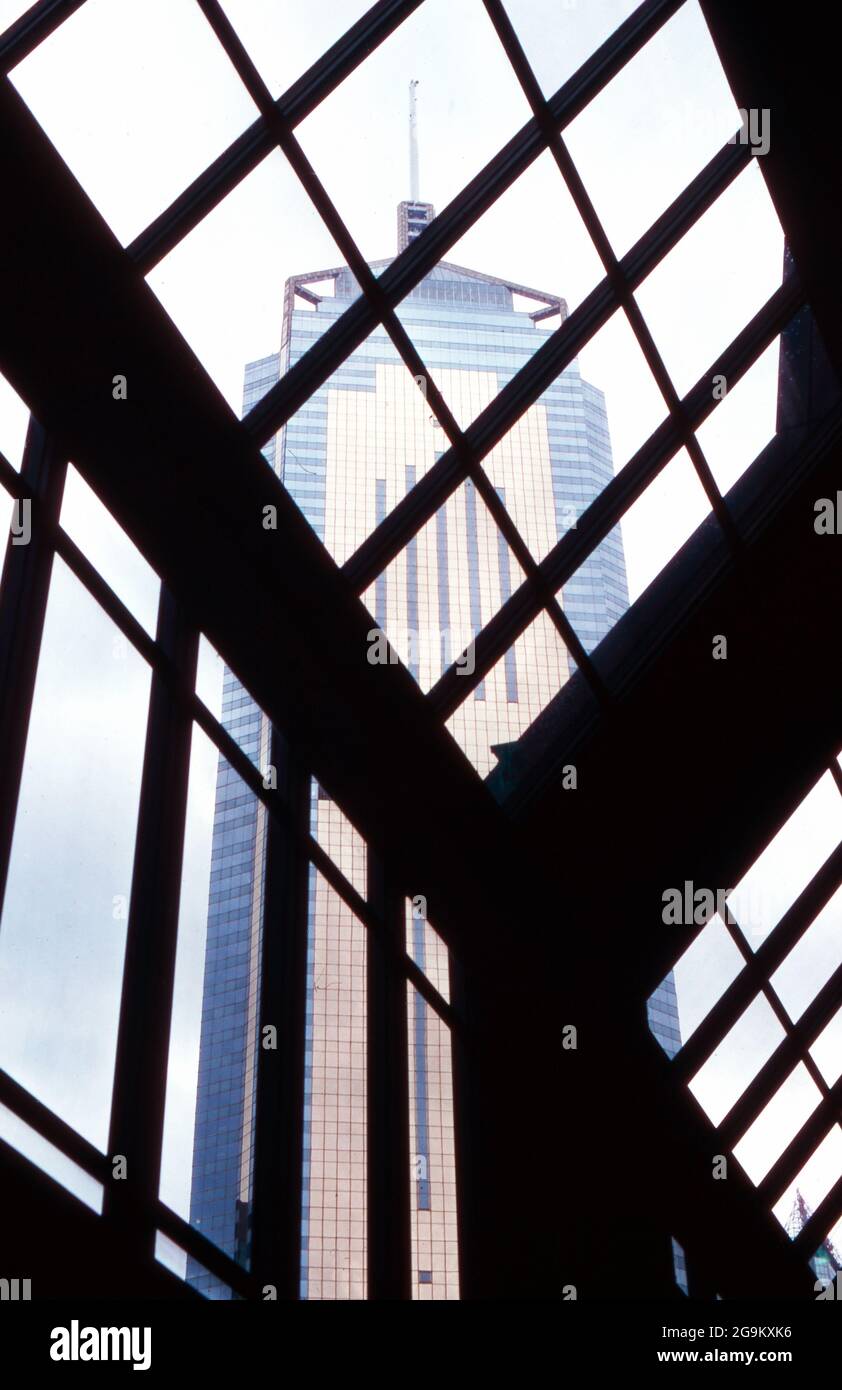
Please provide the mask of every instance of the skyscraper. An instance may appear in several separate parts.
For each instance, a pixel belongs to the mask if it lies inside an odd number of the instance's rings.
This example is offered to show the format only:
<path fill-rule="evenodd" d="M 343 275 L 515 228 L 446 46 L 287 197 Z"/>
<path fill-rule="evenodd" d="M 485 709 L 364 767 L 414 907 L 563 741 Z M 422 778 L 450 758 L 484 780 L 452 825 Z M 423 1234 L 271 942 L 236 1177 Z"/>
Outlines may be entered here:
<path fill-rule="evenodd" d="M 264 821 L 264 811 L 221 759 L 218 773 L 190 1219 L 229 1253 L 247 1258 Z M 302 1297 L 352 1298 L 365 1296 L 365 930 L 315 870 L 311 871 L 309 906 Z M 295 502 L 338 563 L 342 564 L 434 464 L 448 444 L 427 403 L 423 385 L 410 375 L 383 328 L 363 342 L 264 450 Z M 381 629 L 426 690 L 521 583 L 518 564 L 471 481 L 459 488 L 364 595 L 375 633 Z M 560 296 L 443 262 L 414 289 L 400 307 L 400 317 L 461 426 L 473 419 L 547 338 L 546 321 L 566 316 Z M 573 362 L 485 459 L 487 475 L 534 555 L 542 557 L 614 475 L 603 396 Z M 448 1030 L 413 990 L 409 993 L 411 1182 L 415 1297 L 458 1297 L 450 1053 Z M 456 711 L 447 725 L 482 776 L 495 765 L 494 747 L 517 739 L 571 674 L 568 655 L 547 617 L 537 620 Z M 250 408 L 348 308 L 358 289 L 346 266 L 291 277 L 286 286 L 280 352 L 246 367 L 244 409 Z M 592 554 L 564 589 L 563 607 L 587 650 L 593 650 L 628 605 L 620 532 L 614 531 Z M 314 787 L 311 822 L 314 836 L 352 883 L 365 892 L 365 846 L 334 803 Z M 226 671 L 222 720 L 260 765 L 268 761 L 268 725 L 234 676 Z M 407 949 L 442 994 L 447 994 L 447 951 L 417 905 L 407 904 Z M 680 1044 L 674 988 L 669 977 L 650 1005 L 650 1025 L 671 1055 Z M 415 196 L 398 208 L 398 250 L 405 248 L 435 214 Z M 212 1277 L 189 1268 L 188 1278 L 211 1296 L 222 1296 Z"/>

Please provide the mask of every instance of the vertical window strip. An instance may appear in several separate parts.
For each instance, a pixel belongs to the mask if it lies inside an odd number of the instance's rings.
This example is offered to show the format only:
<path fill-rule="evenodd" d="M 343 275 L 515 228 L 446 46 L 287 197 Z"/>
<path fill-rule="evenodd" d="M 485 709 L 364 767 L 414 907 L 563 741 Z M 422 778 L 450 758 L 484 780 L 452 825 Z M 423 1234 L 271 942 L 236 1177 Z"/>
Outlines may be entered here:
<path fill-rule="evenodd" d="M 385 632 L 386 618 L 386 609 L 387 583 L 385 570 L 377 578 L 375 585 L 375 620 L 379 628 Z M 375 479 L 375 524 L 378 525 L 386 518 L 386 484 L 385 479 Z"/>
<path fill-rule="evenodd" d="M 506 602 L 511 595 L 511 577 L 509 549 L 502 532 L 498 531 L 498 546 L 501 598 L 502 603 Z M 505 653 L 504 662 L 507 702 L 518 703 L 518 694 L 515 650 L 513 644 Z M 498 495 L 504 507 L 506 507 L 505 488 L 496 488 Z"/>
<path fill-rule="evenodd" d="M 410 673 L 417 682 L 419 679 L 419 666 L 418 655 L 420 644 L 420 635 L 418 631 L 418 598 L 417 537 L 413 537 L 407 548 L 407 564 L 406 591 L 409 656 L 408 665 Z M 407 494 L 414 488 L 416 479 L 416 470 L 414 465 L 406 465 L 406 490 Z"/>
<path fill-rule="evenodd" d="M 476 495 L 473 482 L 469 478 L 465 484 L 466 525 L 469 571 L 469 583 L 471 626 L 474 640 L 478 636 L 482 626 L 481 603 L 479 580 L 479 563 L 476 500 Z M 474 693 L 474 700 L 485 700 L 485 681 L 476 686 Z"/>

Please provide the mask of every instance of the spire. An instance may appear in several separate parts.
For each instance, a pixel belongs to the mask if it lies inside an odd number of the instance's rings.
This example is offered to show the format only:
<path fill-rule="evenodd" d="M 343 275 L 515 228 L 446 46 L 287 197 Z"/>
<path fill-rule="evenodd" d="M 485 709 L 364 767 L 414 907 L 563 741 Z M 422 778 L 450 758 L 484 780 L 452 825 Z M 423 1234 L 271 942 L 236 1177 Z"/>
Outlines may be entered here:
<path fill-rule="evenodd" d="M 416 88 L 420 84 L 416 78 L 409 82 L 409 145 L 410 167 L 410 198 L 398 204 L 398 252 L 403 251 L 424 229 L 435 216 L 435 210 L 432 204 L 421 202 L 419 191 L 420 186 L 419 171 Z"/>
<path fill-rule="evenodd" d="M 416 89 L 419 84 L 417 79 L 412 79 L 409 84 L 409 143 L 410 165 L 410 201 L 417 204 L 420 199 L 419 168 Z"/>

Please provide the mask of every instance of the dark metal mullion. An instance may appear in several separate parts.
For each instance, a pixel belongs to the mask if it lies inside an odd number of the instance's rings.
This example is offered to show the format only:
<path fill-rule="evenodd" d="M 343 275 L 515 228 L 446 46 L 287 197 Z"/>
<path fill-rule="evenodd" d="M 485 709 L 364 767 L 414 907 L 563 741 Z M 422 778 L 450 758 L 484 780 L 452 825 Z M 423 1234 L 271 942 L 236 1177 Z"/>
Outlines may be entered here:
<path fill-rule="evenodd" d="M 619 301 L 607 276 L 501 391 L 464 434 L 474 464 L 478 463 L 501 439 L 616 310 Z M 462 481 L 460 462 L 450 449 L 345 563 L 343 569 L 358 593 L 363 591 Z M 622 262 L 624 278 L 634 283 L 643 278 L 713 199 L 711 188 L 727 187 L 736 163 L 730 152 L 703 171 L 698 188 L 693 184 Z M 697 423 L 714 406 L 705 380 L 705 412 L 699 412 Z M 674 448 L 678 448 L 682 437 L 677 433 Z M 684 404 L 694 398 L 691 391 Z"/>
<path fill-rule="evenodd" d="M 717 1127 L 727 1147 L 733 1147 L 751 1126 L 774 1095 L 789 1069 L 803 1059 L 833 1015 L 838 1005 L 838 993 L 842 972 L 841 966 L 831 980 L 821 989 L 797 1023 L 786 1020 L 785 1035 L 761 1069 L 748 1085 Z M 820 1093 L 825 1097 L 828 1089 L 822 1079 Z"/>
<path fill-rule="evenodd" d="M 547 102 L 556 126 L 568 125 L 649 41 L 682 6 L 685 0 L 645 0 L 609 37 L 563 86 Z"/>
<path fill-rule="evenodd" d="M 128 247 L 128 253 L 145 274 L 171 250 L 248 175 L 275 146 L 275 141 L 263 119 L 259 118 L 180 194 Z M 293 129 L 354 70 L 417 6 L 422 0 L 381 0 L 273 104 Z"/>
<path fill-rule="evenodd" d="M 426 399 L 448 439 L 457 461 L 457 471 L 463 480 L 467 475 L 471 459 L 464 435 L 424 360 L 399 318 L 395 309 L 386 307 L 382 313 L 382 323 L 399 355 L 413 378 L 423 377 L 426 384 Z"/>
<path fill-rule="evenodd" d="M 527 577 L 485 626 L 475 640 L 473 670 L 469 673 L 457 673 L 454 667 L 449 667 L 429 691 L 426 698 L 440 720 L 446 721 L 488 674 L 528 627 L 545 603 L 545 586 L 536 591 L 534 582 Z"/>
<path fill-rule="evenodd" d="M 227 730 L 216 720 L 192 689 L 186 694 L 175 664 L 142 626 L 58 523 L 41 516 L 38 526 L 51 538 L 54 549 L 124 635 L 148 662 L 173 695 L 187 705 L 191 716 L 251 790 L 280 822 L 289 828 L 291 824 L 289 808 L 283 803 L 281 790 L 266 790 L 261 775 Z M 375 930 L 380 928 L 364 901 L 307 829 L 298 833 L 305 853 L 351 910 Z M 405 968 L 432 1008 L 452 1026 L 454 1013 L 410 958 L 406 957 Z M 19 492 L 24 500 L 33 496 L 31 487 L 7 464 Z M 8 462 L 0 454 L 0 470 Z"/>
<path fill-rule="evenodd" d="M 274 148 L 275 143 L 264 122 L 259 118 L 211 163 L 204 172 L 185 188 L 175 201 L 126 247 L 126 253 L 144 277 L 162 260 L 260 164 Z"/>
<path fill-rule="evenodd" d="M 104 1214 L 118 1224 L 126 1241 L 138 1257 L 148 1259 L 154 1254 L 154 1226 L 147 1215 L 158 1198 L 167 1081 L 192 727 L 188 701 L 175 699 L 169 683 L 153 670 L 136 837 L 112 1105 L 109 1152 L 126 1158 L 125 1177 L 113 1180 L 106 1190 Z M 193 693 L 199 638 L 170 592 L 162 585 L 158 623 L 158 644 L 174 664 L 184 697 Z"/>
<path fill-rule="evenodd" d="M 108 1158 L 5 1072 L 0 1069 L 0 1101 L 28 1126 L 87 1175 L 105 1187 L 111 1175 L 111 1165 Z M 151 1205 L 129 1195 L 129 1201 L 138 1203 L 138 1219 L 163 1232 L 211 1271 L 246 1297 L 257 1294 L 250 1276 L 198 1231 L 159 1201 Z"/>
<path fill-rule="evenodd" d="M 611 697 L 609 692 L 580 639 L 567 616 L 556 594 L 546 603 L 546 611 L 566 646 L 571 657 L 596 699 L 603 707 L 609 705 Z"/>
<path fill-rule="evenodd" d="M 0 1101 L 38 1135 L 91 1178 L 106 1187 L 112 1171 L 110 1160 L 82 1136 L 5 1072 L 0 1069 Z M 140 1195 L 127 1194 L 127 1201 L 137 1206 L 137 1220 L 163 1232 L 209 1269 L 246 1296 L 252 1296 L 256 1291 L 248 1274 L 201 1233 L 159 1201 L 149 1204 Z"/>
<path fill-rule="evenodd" d="M 261 775 L 227 730 L 215 720 L 198 697 L 193 696 L 189 703 L 195 720 L 253 793 L 266 805 L 270 812 L 295 833 L 295 824 L 277 790 L 273 791 L 265 789 Z M 347 906 L 370 930 L 379 931 L 381 924 L 375 913 L 309 832 L 303 836 L 302 845 L 308 857 Z M 459 1021 L 454 1012 L 409 956 L 403 956 L 402 967 L 429 1004 L 452 1027 L 459 1027 Z"/>
<path fill-rule="evenodd" d="M 237 72 L 259 109 L 271 135 L 289 162 L 359 283 L 365 297 L 375 308 L 379 317 L 385 305 L 385 300 L 369 267 L 344 222 L 294 135 L 290 124 L 273 101 L 269 91 L 218 0 L 198 0 L 200 7 Z"/>
<path fill-rule="evenodd" d="M 576 531 L 569 531 L 540 564 L 555 590 L 563 586 L 671 458 L 682 441 L 673 418 L 669 415 L 606 486 L 585 512 Z M 683 415 L 694 429 L 713 411 L 714 403 L 709 389 L 712 374 L 725 373 L 734 385 L 753 364 L 757 357 L 787 322 L 801 301 L 801 290 L 787 284 L 780 287 L 683 399 Z"/>
<path fill-rule="evenodd" d="M 3 32 L 0 44 L 0 73 L 5 74 L 11 71 L 83 4 L 85 0 L 42 0 L 41 4 L 33 6 Z"/>
<path fill-rule="evenodd" d="M 472 480 L 523 571 L 532 581 L 537 592 L 544 592 L 544 608 L 564 643 L 566 650 L 572 655 L 584 678 L 601 704 L 607 703 L 608 697 L 604 685 L 556 597 L 554 593 L 546 589 L 543 575 L 538 564 L 518 530 L 514 521 L 482 467 L 478 465 L 471 473 Z M 537 606 L 532 620 L 538 617 L 539 607 Z"/>
<path fill-rule="evenodd" d="M 826 1098 L 828 1094 L 828 1088 L 819 1070 L 808 1051 L 802 1051 L 800 1041 L 793 1031 L 793 1024 L 790 1016 L 768 978 L 763 978 L 760 991 L 786 1035 L 784 1046 L 792 1038 L 801 1061 L 822 1096 Z M 745 937 L 735 921 L 728 920 L 731 914 L 726 914 L 724 920 L 725 928 L 746 964 L 750 962 L 752 954 Z M 781 1059 L 778 1070 L 781 1075 L 785 1067 Z M 761 1108 L 770 1097 L 761 1101 Z M 818 1004 L 818 997 L 813 1003 Z"/>
<path fill-rule="evenodd" d="M 367 1060 L 367 1132 L 366 1143 L 367 1177 L 367 1234 L 368 1296 L 372 1301 L 411 1299 L 411 1237 L 407 985 L 403 972 L 396 968 L 397 956 L 405 950 L 405 900 L 388 871 L 368 847 L 368 898 L 385 928 L 381 933 L 368 933 L 366 946 Z"/>
<path fill-rule="evenodd" d="M 147 1205 L 144 1210 L 144 1221 L 165 1235 L 217 1278 L 230 1286 L 232 1290 L 246 1300 L 260 1301 L 263 1297 L 262 1288 L 254 1277 L 206 1236 L 161 1202 L 156 1202 L 151 1206 Z"/>
<path fill-rule="evenodd" d="M 296 833 L 294 821 L 278 791 L 265 789 L 261 775 L 227 730 L 217 722 L 198 698 L 194 696 L 189 700 L 192 716 L 248 787 L 279 821 Z M 342 900 L 367 928 L 375 932 L 381 930 L 381 924 L 375 913 L 309 832 L 303 835 L 301 843 L 307 856 Z M 410 957 L 405 954 L 401 961 L 401 968 L 437 1014 L 453 1029 L 460 1026 L 458 1017 Z"/>
<path fill-rule="evenodd" d="M 842 883 L 842 844 L 828 858 L 780 922 L 769 934 L 756 952 L 750 954 L 744 966 L 684 1045 L 671 1065 L 681 1080 L 689 1080 L 704 1062 L 724 1035 L 728 1032 L 749 1002 L 775 971 Z"/>
<path fill-rule="evenodd" d="M 153 222 L 127 249 L 145 274 L 201 221 L 271 149 L 274 143 L 262 118 L 246 131 Z M 381 0 L 274 103 L 291 130 L 306 118 L 334 89 L 418 7 L 419 0 Z M 592 98 L 665 21 L 678 6 L 678 0 L 655 0 L 610 38 L 580 73 L 553 98 L 554 108 L 573 113 Z M 496 198 L 541 151 L 540 142 L 534 149 L 536 131 L 527 129 L 517 135 L 512 143 L 467 186 L 474 192 L 482 190 L 492 174 L 502 167 L 502 183 L 495 180 Z M 445 253 L 444 236 L 450 208 L 436 219 L 436 251 L 432 251 L 429 228 L 426 233 L 434 264 Z M 452 219 L 446 246 L 452 245 L 485 208 L 469 209 L 470 221 Z M 512 145 L 524 147 L 526 164 L 511 163 Z M 415 242 L 403 255 L 411 265 L 417 255 Z M 391 301 L 396 303 L 409 291 L 410 284 Z M 461 197 L 449 206 L 463 208 Z M 420 268 L 416 279 L 423 278 L 427 268 Z M 265 438 L 276 432 L 278 425 L 269 428 Z"/>
<path fill-rule="evenodd" d="M 593 334 L 608 320 L 616 305 L 610 286 L 604 280 L 520 370 L 464 432 L 465 443 L 474 467 L 499 442 L 560 372 L 565 369 Z M 461 459 L 452 446 L 424 476 L 410 493 L 363 542 L 342 568 L 357 593 L 362 593 L 463 481 L 464 473 Z"/>
<path fill-rule="evenodd" d="M 0 484 L 14 497 L 27 494 L 21 487 L 19 474 L 0 449 Z"/>
<path fill-rule="evenodd" d="M 794 1243 L 799 1252 L 809 1259 L 824 1241 L 842 1215 L 842 1175 L 834 1185 L 796 1237 Z"/>
<path fill-rule="evenodd" d="M 568 532 L 539 564 L 544 592 L 557 593 L 613 528 L 627 510 L 668 462 L 681 442 L 675 420 L 668 414 L 649 438 L 597 496 L 580 519 L 580 526 Z M 426 697 L 441 716 L 447 718 L 527 627 L 538 607 L 531 594 L 530 580 L 526 580 L 497 612 L 475 644 L 475 668 L 470 676 L 461 675 L 458 684 L 453 671 L 445 672 Z M 686 418 L 695 426 L 714 409 L 708 381 L 712 373 L 727 367 L 732 381 L 737 382 L 800 302 L 801 292 L 789 282 L 778 290 L 682 401 Z M 374 558 L 368 543 L 377 539 L 379 527 L 347 563 L 371 564 Z M 384 525 L 404 529 L 404 524 L 397 517 L 401 503 Z M 423 478 L 406 502 L 425 485 L 433 470 Z M 435 469 L 452 456 L 444 455 Z"/>
<path fill-rule="evenodd" d="M 801 1049 L 800 1061 L 825 1101 L 831 1091 L 808 1049 L 811 1044 L 805 1044 L 799 1032 L 803 1023 L 805 1032 L 809 1032 L 806 1012 L 795 1025 L 770 981 L 766 981 L 761 992 L 787 1035 L 793 1034 Z M 839 991 L 842 986 L 842 966 L 829 983 L 836 992 L 837 999 L 842 996 Z M 814 997 L 813 1003 L 819 1012 L 825 997 L 825 987 Z"/>
<path fill-rule="evenodd" d="M 774 1206 L 797 1176 L 820 1142 L 838 1120 L 842 1111 L 842 1077 L 831 1087 L 826 1089 L 826 1093 L 795 1136 L 764 1177 L 757 1185 L 758 1196 L 766 1203 Z"/>
<path fill-rule="evenodd" d="M 272 731 L 270 761 L 283 788 L 284 803 L 297 826 L 297 836 L 278 817 L 268 816 L 260 981 L 260 1021 L 257 1069 L 251 1271 L 260 1286 L 273 1285 L 280 1300 L 293 1301 L 300 1297 L 301 1259 L 306 1004 L 309 862 L 301 847 L 310 822 L 310 779 L 277 730 Z M 267 1027 L 275 1029 L 275 1047 L 267 1047 Z"/>
<path fill-rule="evenodd" d="M 383 273 L 379 281 L 393 305 L 400 302 L 461 237 L 546 149 L 546 137 L 534 116 L 396 259 Z M 662 25 L 683 0 L 650 0 L 608 38 L 595 53 L 549 100 L 556 126 L 567 124 L 594 98 Z"/>
<path fill-rule="evenodd" d="M 173 669 L 156 643 L 78 546 L 61 526 L 57 515 L 48 516 L 42 512 L 38 523 L 53 550 L 63 561 L 96 602 L 107 614 L 128 640 L 151 665 L 172 676 Z M 0 455 L 0 480 L 18 500 L 35 500 L 36 496 L 28 482 Z"/>
<path fill-rule="evenodd" d="M 104 1184 L 110 1175 L 110 1166 L 106 1157 L 92 1144 L 4 1070 L 0 1069 L 0 1102 L 15 1114 L 19 1119 L 92 1178 Z"/>
<path fill-rule="evenodd" d="M 400 303 L 458 240 L 544 151 L 547 140 L 533 117 L 377 279 L 377 292 L 393 307 Z M 604 43 L 592 60 L 551 99 L 558 124 L 571 119 L 580 106 L 593 97 L 676 9 L 678 0 L 653 0 Z M 246 418 L 247 427 L 262 445 L 290 418 L 300 403 L 302 359 L 253 408 Z M 309 376 L 309 394 L 321 386 L 343 359 L 336 354 L 341 320 L 310 349 L 315 376 Z"/>
<path fill-rule="evenodd" d="M 739 541 L 735 525 L 725 505 L 697 439 L 684 420 L 678 394 L 630 287 L 622 274 L 621 267 L 582 179 L 551 114 L 513 28 L 499 0 L 485 0 L 486 7 L 511 60 L 533 112 L 547 135 L 548 146 L 601 259 L 607 275 L 628 317 L 644 357 L 673 417 L 685 436 L 684 442 L 706 494 L 732 548 L 738 549 Z"/>
<path fill-rule="evenodd" d="M 607 276 L 505 387 L 464 433 L 474 463 L 484 457 L 605 323 L 620 304 Z M 642 281 L 742 170 L 750 159 L 742 145 L 726 146 L 651 227 L 621 261 L 622 279 L 633 287 Z M 462 480 L 453 452 L 449 450 L 380 526 L 363 543 L 343 567 L 359 593 L 364 590 Z M 707 408 L 694 422 L 699 423 L 713 406 L 708 380 L 705 385 Z M 738 380 L 741 373 L 728 379 Z M 678 436 L 674 448 L 682 442 Z"/>
<path fill-rule="evenodd" d="M 21 491 L 30 494 L 31 533 L 27 544 L 14 545 L 9 534 L 0 589 L 0 786 L 0 918 L 4 901 L 30 720 L 53 565 L 52 533 L 60 512 L 66 468 L 53 440 L 30 416 L 20 475 Z"/>

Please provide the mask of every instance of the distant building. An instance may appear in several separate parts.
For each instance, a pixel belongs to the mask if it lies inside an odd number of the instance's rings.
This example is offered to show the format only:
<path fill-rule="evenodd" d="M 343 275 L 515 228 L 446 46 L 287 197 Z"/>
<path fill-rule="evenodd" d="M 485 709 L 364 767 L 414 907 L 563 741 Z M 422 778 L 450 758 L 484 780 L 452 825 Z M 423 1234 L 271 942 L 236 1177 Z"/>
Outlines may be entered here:
<path fill-rule="evenodd" d="M 247 1259 L 257 1007 L 264 811 L 220 760 L 212 867 L 190 1220 L 226 1251 Z M 313 870 L 310 893 L 302 1298 L 365 1297 L 365 931 Z M 293 499 L 338 563 L 343 563 L 435 463 L 449 444 L 383 329 L 372 332 L 264 450 Z M 420 638 L 402 654 L 422 686 L 427 689 L 521 583 L 517 564 L 471 481 L 459 488 L 364 597 L 374 620 L 399 650 L 407 632 Z M 567 314 L 561 297 L 443 262 L 400 304 L 399 315 L 460 424 L 467 425 L 547 339 L 546 321 Z M 572 363 L 484 460 L 484 469 L 534 556 L 542 558 L 614 475 L 603 395 Z M 450 1054 L 446 1029 L 413 991 L 410 1008 L 412 1211 L 416 1297 L 458 1297 Z M 549 621 L 537 621 L 467 698 L 448 725 L 483 776 L 495 765 L 492 747 L 516 740 L 570 675 L 566 653 Z M 248 410 L 345 311 L 359 290 L 347 267 L 292 276 L 285 289 L 281 352 L 246 367 L 244 409 Z M 565 587 L 562 604 L 584 646 L 591 651 L 628 606 L 622 542 L 617 530 L 606 538 Z M 314 790 L 312 831 L 346 876 L 364 887 L 365 848 L 335 805 Z M 256 759 L 269 750 L 267 722 L 231 673 L 225 672 L 223 722 Z M 408 950 L 443 992 L 447 987 L 447 953 L 430 926 L 407 911 Z M 681 1043 L 671 976 L 652 1001 L 652 1027 L 671 1056 Z M 399 250 L 408 245 L 434 215 L 432 205 L 413 200 L 398 209 Z M 223 1296 L 211 1276 L 190 1268 L 188 1278 L 210 1296 Z"/>

